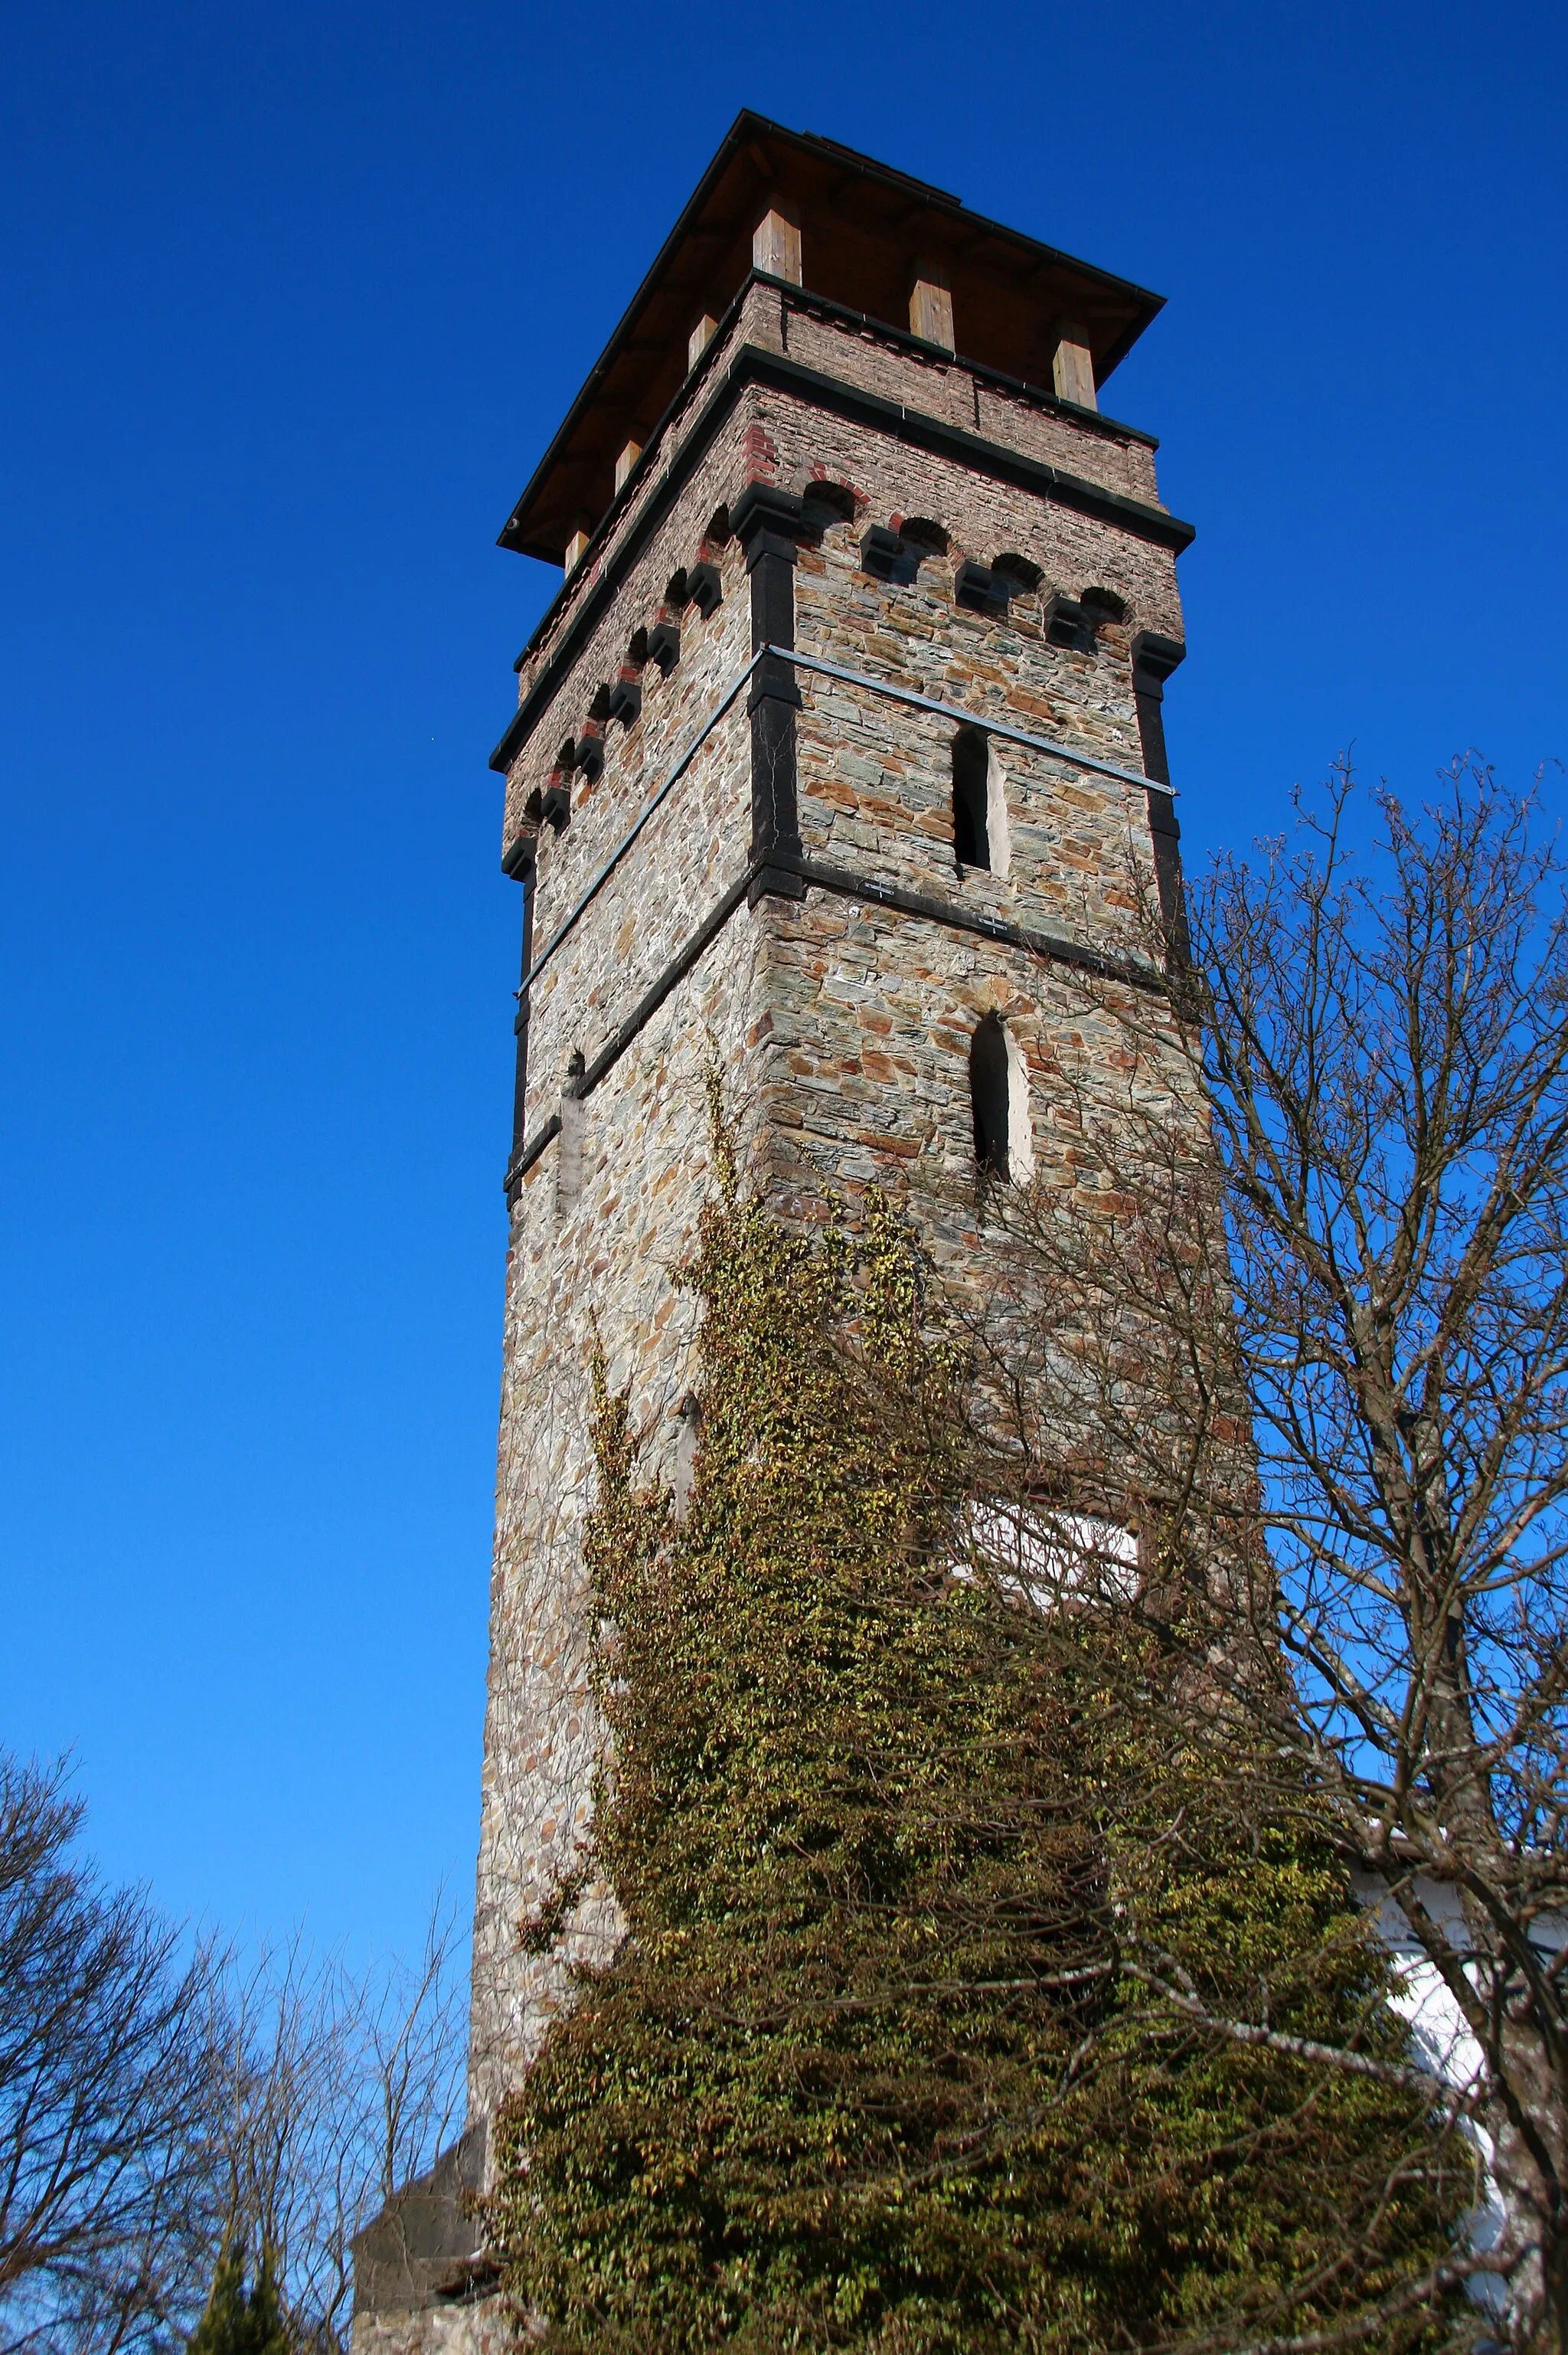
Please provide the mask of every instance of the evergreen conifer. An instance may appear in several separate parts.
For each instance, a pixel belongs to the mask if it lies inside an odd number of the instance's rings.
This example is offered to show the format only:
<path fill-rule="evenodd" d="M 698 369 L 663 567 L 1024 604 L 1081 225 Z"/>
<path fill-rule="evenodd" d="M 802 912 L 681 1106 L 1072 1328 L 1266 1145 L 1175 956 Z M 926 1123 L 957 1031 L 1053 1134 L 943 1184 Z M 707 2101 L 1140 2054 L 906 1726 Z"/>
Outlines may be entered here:
<path fill-rule="evenodd" d="M 187 2355 L 293 2355 L 292 2343 L 284 2318 L 272 2254 L 263 2246 L 252 2288 L 246 2293 L 247 2250 L 241 2238 L 229 2236 L 221 2249 L 203 2317 L 187 2341 Z"/>

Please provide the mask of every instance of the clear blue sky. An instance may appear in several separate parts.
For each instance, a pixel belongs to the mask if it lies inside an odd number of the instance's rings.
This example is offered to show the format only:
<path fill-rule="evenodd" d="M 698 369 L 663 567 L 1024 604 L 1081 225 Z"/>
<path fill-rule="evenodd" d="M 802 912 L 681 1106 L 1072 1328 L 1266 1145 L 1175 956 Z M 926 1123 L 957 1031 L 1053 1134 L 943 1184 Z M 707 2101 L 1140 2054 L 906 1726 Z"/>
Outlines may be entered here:
<path fill-rule="evenodd" d="M 510 664 L 555 579 L 492 543 L 545 441 L 731 118 L 742 103 L 873 152 L 997 217 L 1167 293 L 1169 308 L 1106 391 L 1107 408 L 1160 433 L 1165 496 L 1200 532 L 1181 568 L 1192 655 L 1166 705 L 1190 849 L 1248 838 L 1345 744 L 1414 794 L 1454 751 L 1479 746 L 1517 783 L 1567 750 L 1563 136 L 1568 21 L 1560 6 L 993 6 L 553 7 L 271 0 L 267 6 L 13 3 L 0 13 L 0 784 L 5 806 L 0 878 L 0 1742 L 78 1754 L 100 1851 L 178 1912 L 383 1946 L 410 1944 L 439 1876 L 467 1895 L 475 1842 L 518 905 L 497 868 L 498 785 L 484 765 L 514 693 Z"/>

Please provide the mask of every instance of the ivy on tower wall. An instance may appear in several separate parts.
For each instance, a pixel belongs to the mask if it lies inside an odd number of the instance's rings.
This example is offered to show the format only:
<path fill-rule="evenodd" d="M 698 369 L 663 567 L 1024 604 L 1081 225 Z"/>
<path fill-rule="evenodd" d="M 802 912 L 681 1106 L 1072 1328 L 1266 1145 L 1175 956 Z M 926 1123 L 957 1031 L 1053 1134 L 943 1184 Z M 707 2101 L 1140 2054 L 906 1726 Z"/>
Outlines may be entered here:
<path fill-rule="evenodd" d="M 1219 1759 L 1161 1703 L 1149 1640 L 1110 1610 L 1039 1612 L 977 1554 L 969 1507 L 981 1458 L 962 1352 L 932 1307 L 917 1248 L 874 1196 L 858 1234 L 803 1240 L 745 1194 L 722 1120 L 715 1116 L 718 1180 L 685 1281 L 700 1306 L 701 1442 L 689 1498 L 642 1480 L 630 1404 L 594 1367 L 598 1495 L 585 1537 L 598 1629 L 592 1683 L 609 1736 L 589 1839 L 522 1934 L 546 1951 L 587 1889 L 613 1893 L 626 1934 L 611 1955 L 575 1968 L 575 2001 L 499 2115 L 490 2226 L 517 2315 L 561 2351 L 645 2348 L 1071 2349 L 1264 2342 L 1321 2328 L 1402 2347 L 1446 2333 L 1436 2299 L 1401 2302 L 1400 2286 L 1442 2258 L 1473 2188 L 1469 2158 L 1398 2072 L 1404 2045 L 1384 1965 L 1306 1801 L 1287 1824 L 1255 1799 L 1244 1747 Z M 1238 2043 L 1153 2000 L 1138 1959 L 1154 1953 L 1213 2010 L 1269 2022 L 1274 2046 Z M 1348 2075 L 1302 2057 L 1315 2040 L 1365 2054 L 1371 2073 Z"/>

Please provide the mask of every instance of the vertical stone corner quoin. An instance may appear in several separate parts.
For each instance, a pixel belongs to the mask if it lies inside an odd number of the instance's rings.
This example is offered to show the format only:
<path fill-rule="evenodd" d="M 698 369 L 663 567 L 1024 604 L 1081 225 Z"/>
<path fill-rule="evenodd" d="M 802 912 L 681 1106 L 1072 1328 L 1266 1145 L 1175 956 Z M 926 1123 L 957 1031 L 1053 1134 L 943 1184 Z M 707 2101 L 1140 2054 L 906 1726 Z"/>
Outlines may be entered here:
<path fill-rule="evenodd" d="M 504 1355 L 471 2027 L 469 2174 L 484 2166 L 482 2126 L 568 1995 L 562 1958 L 524 1956 L 517 1925 L 556 1890 L 587 1824 L 598 1739 L 586 1685 L 588 1633 L 578 1536 L 589 1461 L 584 1359 L 590 1317 L 653 1433 L 650 1469 L 674 1476 L 690 1387 L 690 1326 L 670 1313 L 668 1270 L 687 1253 L 708 1179 L 702 1071 L 714 1048 L 753 1097 L 789 1188 L 839 1188 L 974 1161 L 969 1040 L 1002 1024 L 1020 1168 L 1054 1151 L 1050 1093 L 1063 1071 L 1091 1089 L 1114 1064 L 1113 1011 L 1085 1019 L 1074 976 L 1086 966 L 1138 986 L 1125 884 L 1129 843 L 1177 933 L 1181 870 L 1161 698 L 1185 647 L 1174 561 L 1192 533 L 1159 501 L 1151 437 L 1099 405 L 1114 368 L 1160 308 L 1145 290 L 969 212 L 953 197 L 845 149 L 744 113 L 723 143 L 509 517 L 501 544 L 563 567 L 562 585 L 518 661 L 517 708 L 491 760 L 506 780 L 502 864 L 523 887 Z M 498 2311 L 472 2232 L 449 2222 L 451 2167 L 418 2198 L 419 2265 L 392 2264 L 403 2224 L 368 2240 L 355 2354 L 480 2354 Z M 590 1891 L 566 1924 L 571 1956 L 614 1932 L 613 1902 Z M 956 834 L 962 763 L 990 797 L 985 855 Z M 941 1241 L 950 1266 L 984 1282 L 984 1236 L 959 1220 Z M 980 772 L 955 746 L 985 734 Z"/>

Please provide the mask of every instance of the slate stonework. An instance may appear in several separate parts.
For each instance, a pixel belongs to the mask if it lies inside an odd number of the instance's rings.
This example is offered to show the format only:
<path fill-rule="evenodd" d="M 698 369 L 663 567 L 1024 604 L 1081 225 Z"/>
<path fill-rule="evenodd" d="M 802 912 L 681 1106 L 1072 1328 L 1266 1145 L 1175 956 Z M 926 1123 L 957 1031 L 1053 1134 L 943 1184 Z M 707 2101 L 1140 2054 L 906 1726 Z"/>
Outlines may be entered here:
<path fill-rule="evenodd" d="M 518 1927 L 571 1869 L 587 1829 L 599 1736 L 587 1689 L 588 1628 L 579 1534 L 590 1496 L 588 1359 L 595 1328 L 648 1436 L 650 1468 L 669 1477 L 693 1357 L 692 1305 L 671 1279 L 690 1252 L 710 1176 L 702 1073 L 720 1061 L 755 1179 L 785 1216 L 821 1219 L 828 1193 L 879 1183 L 911 1202 L 952 1279 L 985 1286 L 991 1241 L 963 1199 L 973 1152 L 967 1051 L 977 1021 L 1000 1011 L 1026 1058 L 1036 1165 L 1046 1182 L 1083 1183 L 1075 1151 L 1086 1097 L 1112 1102 L 1128 1060 L 1117 993 L 1027 949 L 811 889 L 741 906 L 581 1107 L 580 1171 L 563 1187 L 563 1139 L 546 1146 L 515 1183 L 509 1255 L 471 2057 L 471 2105 L 482 2115 L 515 2080 L 566 1997 L 565 1963 L 614 1939 L 614 1905 L 590 1883 L 561 1953 L 546 1964 L 522 1955 Z M 1172 549 L 1160 539 L 761 383 L 742 389 L 567 664 L 552 670 L 601 581 L 611 578 L 744 346 L 772 351 L 1159 511 L 1148 438 L 1021 396 L 830 318 L 796 292 L 757 283 L 677 411 L 597 559 L 568 584 L 519 672 L 520 706 L 539 690 L 539 709 L 507 774 L 504 842 L 534 831 L 526 812 L 641 630 L 665 613 L 671 576 L 704 559 L 717 568 L 723 600 L 707 618 L 687 604 L 673 672 L 646 665 L 637 720 L 606 725 L 602 774 L 573 777 L 570 826 L 538 831 L 534 945 L 539 953 L 752 655 L 745 552 L 724 523 L 752 480 L 800 496 L 824 480 L 851 495 L 853 519 L 814 507 L 794 566 L 796 649 L 1140 772 L 1129 645 L 1139 629 L 1182 636 Z M 802 669 L 795 739 L 802 848 L 868 879 L 1118 955 L 1139 952 L 1138 905 L 1153 887 L 1147 798 L 1141 789 L 1022 745 L 1001 742 L 1012 847 L 1010 875 L 957 871 L 952 847 L 952 720 Z M 739 697 L 531 992 L 524 1140 L 557 1114 L 575 1055 L 590 1063 L 748 862 L 751 724 Z M 897 584 L 863 569 L 861 535 L 914 516 L 940 524 L 949 545 Z M 1022 556 L 1042 577 L 999 613 L 968 611 L 955 598 L 958 565 Z M 1049 601 L 1097 587 L 1123 602 L 1088 653 L 1047 643 Z"/>

